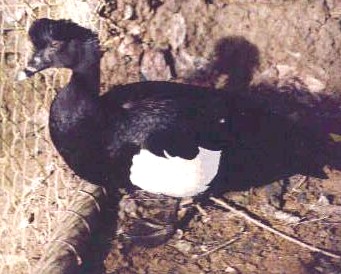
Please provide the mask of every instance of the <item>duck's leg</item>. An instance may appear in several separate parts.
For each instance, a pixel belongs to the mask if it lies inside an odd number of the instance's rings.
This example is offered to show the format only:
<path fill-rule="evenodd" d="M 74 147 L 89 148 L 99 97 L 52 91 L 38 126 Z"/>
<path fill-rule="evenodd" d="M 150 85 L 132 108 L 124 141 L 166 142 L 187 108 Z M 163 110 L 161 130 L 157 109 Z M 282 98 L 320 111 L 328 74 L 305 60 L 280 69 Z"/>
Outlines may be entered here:
<path fill-rule="evenodd" d="M 136 192 L 123 198 L 121 205 L 121 214 L 119 223 L 118 236 L 126 243 L 130 243 L 150 247 L 156 246 L 164 243 L 172 237 L 176 231 L 178 219 L 177 215 L 180 199 L 166 196 L 147 193 L 143 191 L 136 191 Z"/>

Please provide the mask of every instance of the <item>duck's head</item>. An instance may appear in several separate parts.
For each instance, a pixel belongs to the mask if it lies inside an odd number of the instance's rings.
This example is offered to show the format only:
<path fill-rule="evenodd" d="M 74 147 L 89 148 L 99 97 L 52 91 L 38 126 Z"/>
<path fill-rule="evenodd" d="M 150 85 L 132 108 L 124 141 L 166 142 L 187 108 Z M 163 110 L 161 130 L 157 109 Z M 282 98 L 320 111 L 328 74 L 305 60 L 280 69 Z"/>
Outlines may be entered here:
<path fill-rule="evenodd" d="M 100 56 L 99 42 L 96 34 L 90 30 L 80 26 L 69 20 L 54 20 L 43 18 L 35 21 L 29 29 L 29 36 L 34 48 L 34 52 L 25 69 L 19 73 L 18 78 L 20 80 L 30 77 L 36 73 L 45 69 L 54 67 L 61 68 L 68 68 L 74 71 L 79 71 L 88 69 L 94 65 L 99 64 Z"/>

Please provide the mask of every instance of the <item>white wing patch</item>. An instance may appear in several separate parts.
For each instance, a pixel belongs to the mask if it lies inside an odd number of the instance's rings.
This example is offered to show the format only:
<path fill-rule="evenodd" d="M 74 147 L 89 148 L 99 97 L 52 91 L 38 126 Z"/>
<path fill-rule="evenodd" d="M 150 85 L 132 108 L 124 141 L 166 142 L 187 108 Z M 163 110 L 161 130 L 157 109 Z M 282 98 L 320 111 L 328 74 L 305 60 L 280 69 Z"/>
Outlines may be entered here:
<path fill-rule="evenodd" d="M 139 154 L 135 155 L 132 160 L 132 166 L 130 170 L 130 179 L 132 183 L 142 189 L 153 193 L 162 194 L 175 197 L 188 197 L 196 195 L 206 190 L 209 184 L 217 174 L 221 155 L 221 151 L 211 151 L 203 148 L 199 148 L 199 154 L 192 160 L 188 160 L 177 157 L 172 157 L 166 154 L 167 158 L 157 156 L 148 151 L 149 150 L 142 149 Z"/>

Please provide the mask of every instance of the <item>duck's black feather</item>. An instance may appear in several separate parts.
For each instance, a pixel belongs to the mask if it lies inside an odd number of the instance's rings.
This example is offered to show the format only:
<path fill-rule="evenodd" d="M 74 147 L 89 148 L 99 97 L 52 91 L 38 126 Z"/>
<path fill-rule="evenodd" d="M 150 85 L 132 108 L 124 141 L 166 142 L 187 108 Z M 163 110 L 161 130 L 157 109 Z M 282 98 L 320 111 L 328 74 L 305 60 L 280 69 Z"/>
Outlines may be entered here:
<path fill-rule="evenodd" d="M 91 31 L 67 20 L 61 20 L 39 19 L 30 27 L 29 34 L 35 48 L 35 52 L 30 63 L 30 67 L 36 67 L 38 71 L 48 67 L 67 67 L 72 69 L 73 73 L 69 84 L 58 93 L 52 104 L 50 114 L 50 129 L 52 141 L 69 166 L 79 175 L 97 184 L 115 183 L 116 179 L 126 176 L 133 155 L 143 148 L 159 156 L 170 155 L 192 160 L 198 153 L 199 146 L 213 150 L 221 150 L 225 148 L 231 139 L 230 128 L 230 110 L 229 103 L 224 93 L 214 90 L 184 84 L 164 82 L 146 82 L 115 86 L 103 96 L 99 96 L 99 68 L 100 56 L 97 36 Z M 55 41 L 59 41 L 62 45 L 55 49 Z"/>
<path fill-rule="evenodd" d="M 190 85 L 165 82 L 143 82 L 114 87 L 110 92 L 101 97 L 101 101 L 108 114 L 110 126 L 113 136 L 110 150 L 117 151 L 120 143 L 133 143 L 144 146 L 159 156 L 164 149 L 172 156 L 181 156 L 185 158 L 193 158 L 196 154 L 198 146 L 219 150 L 226 146 L 230 136 L 229 131 L 229 110 L 226 96 L 221 92 L 206 89 Z M 187 147 L 190 152 L 185 152 Z"/>
<path fill-rule="evenodd" d="M 74 39 L 76 39 L 82 42 L 87 41 L 98 41 L 97 35 L 89 29 L 80 26 L 70 20 L 52 20 L 45 18 L 41 18 L 43 19 L 36 20 L 32 25 L 29 30 L 29 35 L 35 49 L 38 50 L 43 49 L 47 47 L 51 41 L 59 41 L 68 42 Z"/>

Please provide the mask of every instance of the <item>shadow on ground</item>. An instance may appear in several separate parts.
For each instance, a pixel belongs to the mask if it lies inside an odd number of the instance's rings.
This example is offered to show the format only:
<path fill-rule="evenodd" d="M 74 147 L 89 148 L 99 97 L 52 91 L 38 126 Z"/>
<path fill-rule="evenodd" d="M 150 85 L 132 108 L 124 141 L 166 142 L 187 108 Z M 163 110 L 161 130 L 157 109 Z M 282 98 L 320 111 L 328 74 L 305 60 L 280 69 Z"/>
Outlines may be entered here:
<path fill-rule="evenodd" d="M 210 194 L 218 196 L 232 190 L 246 190 L 252 187 L 270 184 L 276 180 L 285 179 L 296 174 L 307 175 L 325 179 L 326 175 L 323 169 L 326 165 L 334 169 L 341 170 L 341 143 L 332 139 L 330 133 L 341 134 L 341 99 L 334 94 L 313 94 L 303 85 L 288 85 L 279 87 L 265 83 L 255 85 L 251 84 L 253 73 L 259 64 L 259 52 L 257 47 L 241 37 L 227 37 L 219 42 L 216 47 L 215 58 L 206 68 L 188 77 L 186 81 L 192 83 L 200 82 L 202 76 L 213 81 L 221 75 L 228 75 L 227 84 L 224 88 L 234 114 L 230 122 L 231 131 L 237 136 L 236 140 L 223 154 L 219 172 L 213 183 Z M 110 240 L 115 237 L 117 214 L 117 204 L 103 215 L 102 225 L 93 239 L 86 265 L 82 268 L 81 273 L 100 273 L 104 270 L 103 262 L 110 250 Z M 118 198 L 109 196 L 109 200 Z"/>
<path fill-rule="evenodd" d="M 305 85 L 297 79 L 289 81 L 287 85 L 276 86 L 276 84 L 260 83 L 256 85 L 252 85 L 251 81 L 253 74 L 259 63 L 259 53 L 257 47 L 241 37 L 229 37 L 221 40 L 216 46 L 215 59 L 207 68 L 207 74 L 212 74 L 212 78 L 217 78 L 221 75 L 228 74 L 228 82 L 224 88 L 228 97 L 234 114 L 230 122 L 231 131 L 237 136 L 236 142 L 223 153 L 223 157 L 218 175 L 214 183 L 214 194 L 221 194 L 229 190 L 244 190 L 254 187 L 268 184 L 276 180 L 283 179 L 296 174 L 308 175 L 320 178 L 327 178 L 323 169 L 326 165 L 334 169 L 341 169 L 341 143 L 333 139 L 331 134 L 341 134 L 341 98 L 333 93 L 315 94 L 309 91 Z M 195 82 L 198 77 L 206 72 L 202 72 L 189 78 Z"/>

